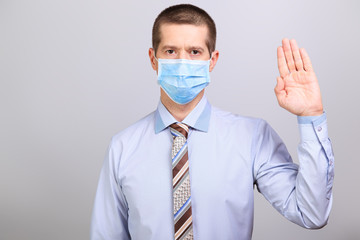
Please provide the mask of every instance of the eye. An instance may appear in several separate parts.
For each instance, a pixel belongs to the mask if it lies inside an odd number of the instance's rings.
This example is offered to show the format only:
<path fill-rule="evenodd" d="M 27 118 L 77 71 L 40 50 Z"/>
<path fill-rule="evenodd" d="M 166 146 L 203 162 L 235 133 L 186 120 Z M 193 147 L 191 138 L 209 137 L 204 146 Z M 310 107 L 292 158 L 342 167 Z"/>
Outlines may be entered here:
<path fill-rule="evenodd" d="M 166 50 L 166 53 L 170 54 L 174 54 L 176 52 L 173 50 Z"/>
<path fill-rule="evenodd" d="M 196 50 L 192 50 L 191 53 L 193 55 L 199 55 L 200 53 L 200 51 Z"/>

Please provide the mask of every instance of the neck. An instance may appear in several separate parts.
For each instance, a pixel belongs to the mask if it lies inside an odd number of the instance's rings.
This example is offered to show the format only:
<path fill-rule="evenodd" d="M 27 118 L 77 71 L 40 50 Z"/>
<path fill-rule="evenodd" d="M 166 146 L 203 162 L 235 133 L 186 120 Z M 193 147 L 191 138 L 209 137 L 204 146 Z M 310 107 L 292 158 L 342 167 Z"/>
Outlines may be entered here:
<path fill-rule="evenodd" d="M 182 122 L 186 117 L 196 106 L 200 101 L 202 98 L 204 94 L 204 90 L 203 90 L 190 102 L 184 105 L 178 104 L 171 100 L 168 96 L 164 91 L 165 90 L 161 89 L 161 101 L 162 103 L 170 113 L 178 122 Z"/>

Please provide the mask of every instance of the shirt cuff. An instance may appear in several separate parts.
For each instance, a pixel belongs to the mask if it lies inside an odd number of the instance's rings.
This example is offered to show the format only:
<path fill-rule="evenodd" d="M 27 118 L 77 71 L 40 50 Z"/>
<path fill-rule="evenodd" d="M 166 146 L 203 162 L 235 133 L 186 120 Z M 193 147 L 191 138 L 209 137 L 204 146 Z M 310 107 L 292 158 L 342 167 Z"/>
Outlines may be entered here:
<path fill-rule="evenodd" d="M 311 124 L 315 121 L 316 122 L 321 122 L 325 120 L 326 120 L 326 114 L 324 111 L 323 114 L 319 116 L 297 116 L 297 120 L 299 124 Z"/>
<path fill-rule="evenodd" d="M 323 140 L 328 138 L 327 120 L 325 112 L 322 115 L 318 116 L 307 116 L 303 117 L 299 116 L 297 118 L 299 124 L 300 136 L 302 141 L 312 141 L 317 140 L 321 142 Z"/>

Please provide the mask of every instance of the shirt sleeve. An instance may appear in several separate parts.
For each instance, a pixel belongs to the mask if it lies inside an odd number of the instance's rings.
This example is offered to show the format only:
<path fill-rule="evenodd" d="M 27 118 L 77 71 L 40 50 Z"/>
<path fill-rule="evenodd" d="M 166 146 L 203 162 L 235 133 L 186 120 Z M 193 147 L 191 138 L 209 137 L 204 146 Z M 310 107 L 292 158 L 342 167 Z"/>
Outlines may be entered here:
<path fill-rule="evenodd" d="M 99 180 L 93 209 L 90 233 L 90 239 L 95 240 L 112 240 L 119 239 L 126 240 L 130 239 L 127 222 L 128 214 L 128 209 L 126 201 L 121 189 L 118 179 L 118 169 L 121 152 L 120 144 L 115 145 L 113 142 L 109 148 L 108 153 L 104 161 Z"/>
<path fill-rule="evenodd" d="M 254 165 L 254 180 L 258 189 L 271 204 L 283 215 L 291 221 L 306 228 L 320 228 L 327 224 L 328 219 L 332 203 L 332 189 L 334 174 L 334 160 L 331 143 L 328 137 L 326 118 L 325 113 L 322 116 L 314 118 L 298 118 L 301 140 L 298 148 L 299 166 L 293 162 L 283 142 L 273 129 L 264 121 L 260 121 L 257 133 L 253 143 Z"/>

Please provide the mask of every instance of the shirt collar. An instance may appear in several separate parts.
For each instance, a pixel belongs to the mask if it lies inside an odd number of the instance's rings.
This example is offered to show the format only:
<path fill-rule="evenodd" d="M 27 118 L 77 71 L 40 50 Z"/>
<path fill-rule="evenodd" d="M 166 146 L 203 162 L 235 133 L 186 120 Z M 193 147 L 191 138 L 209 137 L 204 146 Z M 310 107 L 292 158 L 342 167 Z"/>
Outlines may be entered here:
<path fill-rule="evenodd" d="M 211 110 L 211 106 L 204 94 L 204 96 L 196 106 L 188 115 L 182 122 L 183 123 L 193 128 L 204 132 L 208 131 Z M 155 132 L 156 134 L 160 132 L 166 128 L 170 125 L 177 122 L 176 120 L 169 112 L 162 103 L 160 100 L 155 114 Z"/>

